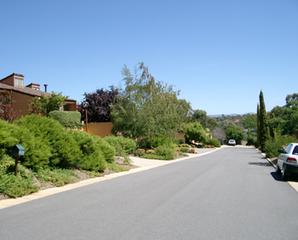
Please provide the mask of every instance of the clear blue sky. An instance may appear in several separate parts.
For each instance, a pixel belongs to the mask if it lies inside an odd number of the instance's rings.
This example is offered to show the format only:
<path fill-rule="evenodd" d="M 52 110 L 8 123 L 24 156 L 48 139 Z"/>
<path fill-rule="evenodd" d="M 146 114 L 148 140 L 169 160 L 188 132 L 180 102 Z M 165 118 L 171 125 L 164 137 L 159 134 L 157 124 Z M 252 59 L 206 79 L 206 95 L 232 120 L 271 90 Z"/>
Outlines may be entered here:
<path fill-rule="evenodd" d="M 24 74 L 26 83 L 35 82 L 42 84 L 47 83 L 50 91 L 60 92 L 78 101 L 82 100 L 84 92 L 90 92 L 100 88 L 106 88 L 111 85 L 121 86 L 121 70 L 124 64 L 133 69 L 138 62 L 144 62 L 156 79 L 172 85 L 181 92 L 180 97 L 189 101 L 194 109 L 204 109 L 210 114 L 221 114 L 255 112 L 260 88 L 264 93 L 267 110 L 277 105 L 283 105 L 287 94 L 298 92 L 298 0 L 153 0 L 147 1 L 123 0 L 35 0 L 0 0 L 0 78 L 15 72 Z"/>

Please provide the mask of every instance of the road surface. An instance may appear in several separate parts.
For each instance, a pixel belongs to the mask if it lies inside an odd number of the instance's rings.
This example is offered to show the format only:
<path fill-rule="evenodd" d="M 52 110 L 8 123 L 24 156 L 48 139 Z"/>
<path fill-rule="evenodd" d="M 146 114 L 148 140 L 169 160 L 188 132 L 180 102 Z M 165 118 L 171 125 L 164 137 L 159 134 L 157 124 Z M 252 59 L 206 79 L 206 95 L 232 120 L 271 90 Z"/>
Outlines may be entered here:
<path fill-rule="evenodd" d="M 117 240 L 173 240 L 177 239 L 190 240 L 204 239 L 209 240 L 244 240 L 248 239 L 265 240 L 298 239 L 298 193 L 285 182 L 279 181 L 276 177 L 273 168 L 252 148 L 229 147 L 201 157 L 187 160 L 141 172 L 98 183 L 12 207 L 0 210 L 0 240 L 7 240 L 80 240 L 106 239 Z"/>

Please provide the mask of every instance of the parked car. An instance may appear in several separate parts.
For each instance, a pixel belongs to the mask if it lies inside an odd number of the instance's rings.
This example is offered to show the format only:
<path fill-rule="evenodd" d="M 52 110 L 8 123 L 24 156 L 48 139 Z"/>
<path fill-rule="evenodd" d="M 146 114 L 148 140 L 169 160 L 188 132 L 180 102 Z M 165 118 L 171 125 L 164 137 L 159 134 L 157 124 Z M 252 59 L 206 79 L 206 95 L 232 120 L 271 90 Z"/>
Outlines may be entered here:
<path fill-rule="evenodd" d="M 298 143 L 290 143 L 287 147 L 280 150 L 280 154 L 277 161 L 277 172 L 281 173 L 282 179 L 286 180 L 287 179 L 289 175 L 298 175 Z"/>
<path fill-rule="evenodd" d="M 229 139 L 228 141 L 228 145 L 235 146 L 236 145 L 236 141 L 233 139 Z"/>

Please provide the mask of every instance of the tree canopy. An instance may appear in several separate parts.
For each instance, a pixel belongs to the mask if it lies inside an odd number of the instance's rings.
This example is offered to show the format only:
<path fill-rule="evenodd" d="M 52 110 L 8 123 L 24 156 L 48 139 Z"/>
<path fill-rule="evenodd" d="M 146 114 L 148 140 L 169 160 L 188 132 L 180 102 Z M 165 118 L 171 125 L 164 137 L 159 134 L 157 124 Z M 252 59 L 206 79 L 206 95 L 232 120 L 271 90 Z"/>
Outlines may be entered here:
<path fill-rule="evenodd" d="M 138 138 L 140 137 L 151 138 L 158 136 L 164 136 L 173 137 L 187 119 L 190 109 L 189 103 L 182 99 L 178 98 L 179 93 L 170 86 L 155 79 L 144 64 L 140 63 L 137 67 L 133 75 L 126 65 L 122 70 L 124 85 L 124 89 L 120 90 L 117 100 L 113 105 L 112 110 L 112 118 L 114 131 L 119 132 L 127 136 Z"/>
<path fill-rule="evenodd" d="M 80 106 L 80 110 L 82 114 L 83 117 L 84 115 L 84 111 L 87 111 L 88 117 L 88 121 L 91 122 L 107 122 L 111 121 L 111 107 L 112 105 L 115 101 L 118 94 L 118 89 L 112 87 L 111 86 L 109 90 L 102 89 L 98 89 L 94 92 L 90 93 L 85 93 L 84 95 L 84 99 L 81 104 Z"/>
<path fill-rule="evenodd" d="M 56 110 L 60 110 L 63 106 L 66 97 L 59 93 L 52 92 L 50 95 L 44 95 L 40 97 L 35 97 L 32 102 L 31 105 L 31 109 L 33 113 L 36 113 L 41 114 L 46 116 L 52 111 Z"/>

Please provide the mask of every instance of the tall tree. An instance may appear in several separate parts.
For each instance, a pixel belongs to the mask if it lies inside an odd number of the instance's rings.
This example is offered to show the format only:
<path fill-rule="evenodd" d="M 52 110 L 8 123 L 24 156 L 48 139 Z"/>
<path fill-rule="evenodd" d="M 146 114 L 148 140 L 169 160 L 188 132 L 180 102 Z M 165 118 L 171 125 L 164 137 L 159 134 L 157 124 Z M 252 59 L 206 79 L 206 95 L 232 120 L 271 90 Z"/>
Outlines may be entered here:
<path fill-rule="evenodd" d="M 182 123 L 186 121 L 191 106 L 184 100 L 178 98 L 178 92 L 174 91 L 172 87 L 157 81 L 150 73 L 148 69 L 142 62 L 136 70 L 135 74 L 131 74 L 130 70 L 125 66 L 122 72 L 124 79 L 125 88 L 120 93 L 115 104 L 112 106 L 112 117 L 114 130 L 126 135 L 137 138 L 152 138 L 158 136 L 162 136 L 173 137 L 177 131 L 181 128 Z"/>
<path fill-rule="evenodd" d="M 118 89 L 114 88 L 115 87 L 110 87 L 110 90 L 101 89 L 97 89 L 95 92 L 89 93 L 84 93 L 84 99 L 79 107 L 83 117 L 85 114 L 82 112 L 87 111 L 88 115 L 88 121 L 91 122 L 107 122 L 111 121 L 111 107 L 112 105 L 115 101 L 118 94 Z"/>
<path fill-rule="evenodd" d="M 266 140 L 268 139 L 268 129 L 267 116 L 265 104 L 263 93 L 264 92 L 260 91 L 259 98 L 259 106 L 260 110 L 259 111 L 259 142 L 261 151 L 264 151 L 265 147 Z"/>
<path fill-rule="evenodd" d="M 257 126 L 257 147 L 261 146 L 260 145 L 260 106 L 261 105 L 257 104 L 257 120 L 256 118 L 257 124 L 256 124 Z"/>

